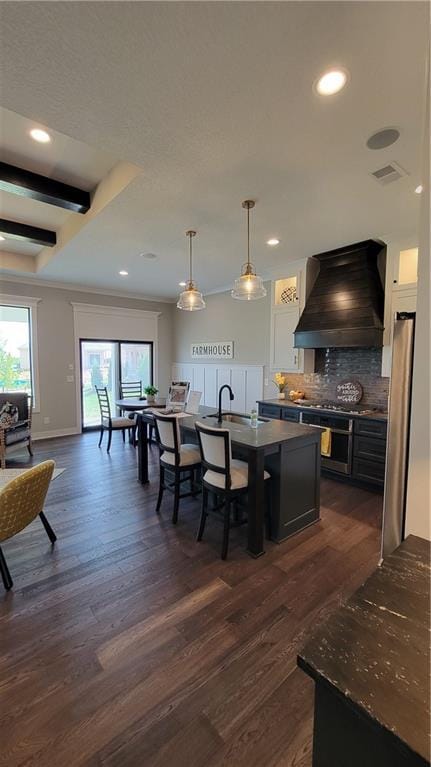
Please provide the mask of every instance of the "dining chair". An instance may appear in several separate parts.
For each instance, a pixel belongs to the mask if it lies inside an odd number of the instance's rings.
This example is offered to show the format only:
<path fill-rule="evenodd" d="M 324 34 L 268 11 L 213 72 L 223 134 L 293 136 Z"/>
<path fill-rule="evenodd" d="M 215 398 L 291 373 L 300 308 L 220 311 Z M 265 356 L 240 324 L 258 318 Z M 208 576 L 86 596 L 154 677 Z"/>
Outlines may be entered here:
<path fill-rule="evenodd" d="M 204 533 L 206 521 L 209 511 L 220 512 L 223 520 L 223 535 L 221 557 L 225 561 L 228 552 L 231 523 L 232 507 L 237 504 L 241 497 L 246 495 L 248 491 L 248 462 L 232 458 L 230 435 L 230 430 L 206 426 L 200 422 L 195 423 L 200 450 L 203 475 L 202 482 L 202 506 L 200 522 L 196 540 L 201 541 Z M 269 473 L 264 471 L 266 503 L 270 503 Z M 236 508 L 234 519 L 234 527 L 244 523 L 242 515 Z M 210 492 L 216 496 L 217 502 L 214 508 L 210 509 L 208 501 Z"/>
<path fill-rule="evenodd" d="M 108 431 L 108 437 L 107 452 L 110 451 L 112 436 L 112 432 L 116 430 L 122 430 L 123 442 L 125 442 L 125 430 L 128 429 L 130 438 L 130 430 L 134 428 L 129 418 L 122 416 L 111 416 L 111 408 L 108 395 L 107 387 L 95 387 L 99 403 L 101 419 L 101 426 L 98 447 L 100 447 L 103 439 L 104 431 Z"/>
<path fill-rule="evenodd" d="M 120 399 L 141 399 L 143 396 L 142 381 L 136 381 L 132 382 L 120 382 Z M 132 440 L 134 445 L 136 446 L 136 428 L 137 430 L 136 414 L 139 410 L 134 411 L 123 411 L 123 416 L 126 417 L 133 422 L 132 433 Z M 149 441 L 153 441 L 153 426 L 149 425 Z"/>
<path fill-rule="evenodd" d="M 154 423 L 156 435 L 156 439 L 160 452 L 159 466 L 160 470 L 159 483 L 159 490 L 156 508 L 156 512 L 159 512 L 163 498 L 164 489 L 174 493 L 174 503 L 172 520 L 173 524 L 177 524 L 179 504 L 180 499 L 188 497 L 194 497 L 201 491 L 196 485 L 196 473 L 200 468 L 201 460 L 198 446 L 193 444 L 181 444 L 178 416 L 170 415 L 154 414 Z M 181 484 L 190 480 L 190 492 L 181 493 Z M 173 476 L 173 482 L 166 478 L 166 473 Z"/>
<path fill-rule="evenodd" d="M 48 460 L 27 470 L 6 484 L 0 491 L 0 542 L 7 540 L 28 526 L 38 515 L 52 544 L 56 541 L 56 536 L 43 512 L 44 503 L 55 466 L 55 461 Z M 0 571 L 5 589 L 10 590 L 14 585 L 3 552 L 0 546 Z"/>
<path fill-rule="evenodd" d="M 142 397 L 142 381 L 138 381 L 134 382 L 120 382 L 120 399 L 133 398 L 138 398 L 138 399 Z"/>

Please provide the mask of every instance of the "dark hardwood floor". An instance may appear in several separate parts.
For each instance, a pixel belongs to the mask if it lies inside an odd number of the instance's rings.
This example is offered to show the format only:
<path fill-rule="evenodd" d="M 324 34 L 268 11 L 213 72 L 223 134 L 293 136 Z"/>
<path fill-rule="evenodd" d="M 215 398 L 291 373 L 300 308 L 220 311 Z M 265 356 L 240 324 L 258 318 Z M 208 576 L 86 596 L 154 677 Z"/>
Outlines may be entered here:
<path fill-rule="evenodd" d="M 229 560 L 220 561 L 221 526 L 209 518 L 203 543 L 195 543 L 200 501 L 182 501 L 178 527 L 171 525 L 171 496 L 165 499 L 160 516 L 155 515 L 157 450 L 153 446 L 152 482 L 144 488 L 136 482 L 135 451 L 115 433 L 111 455 L 97 448 L 97 433 L 36 443 L 34 463 L 52 456 L 67 471 L 52 483 L 45 511 L 59 539 L 52 549 L 39 520 L 3 546 L 15 585 L 11 593 L 0 592 L 0 764 L 51 767 L 99 766 L 110 767 L 221 767 L 311 767 L 313 684 L 296 666 L 296 652 L 311 628 L 351 594 L 378 564 L 382 496 L 326 479 L 322 480 L 322 521 L 279 546 L 267 543 L 267 555 L 255 561 L 245 554 L 246 527 L 233 530 Z M 17 459 L 10 466 L 28 466 Z"/>

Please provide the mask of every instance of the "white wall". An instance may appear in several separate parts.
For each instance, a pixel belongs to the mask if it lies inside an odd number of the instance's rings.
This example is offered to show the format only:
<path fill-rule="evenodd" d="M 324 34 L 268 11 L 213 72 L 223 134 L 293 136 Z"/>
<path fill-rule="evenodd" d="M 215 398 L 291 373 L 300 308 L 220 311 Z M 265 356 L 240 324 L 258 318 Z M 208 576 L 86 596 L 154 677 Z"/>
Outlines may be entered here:
<path fill-rule="evenodd" d="M 234 358 L 232 362 L 236 365 L 264 365 L 264 378 L 269 378 L 269 384 L 263 392 L 266 398 L 276 395 L 276 388 L 270 384 L 269 367 L 270 319 L 271 309 L 270 283 L 265 283 L 267 294 L 265 298 L 250 302 L 236 300 L 231 297 L 230 292 L 226 292 L 205 296 L 206 309 L 198 313 L 181 311 L 174 308 L 173 326 L 174 330 L 173 351 L 173 363 L 186 363 L 197 362 L 191 358 L 190 346 L 193 342 L 225 340 L 234 342 Z"/>
<path fill-rule="evenodd" d="M 34 414 L 33 429 L 35 435 L 57 433 L 73 433 L 80 429 L 79 406 L 75 381 L 68 382 L 66 377 L 79 372 L 69 368 L 71 364 L 75 369 L 75 350 L 73 302 L 152 311 L 161 313 L 158 322 L 158 346 L 157 377 L 160 393 L 166 394 L 171 376 L 172 350 L 172 319 L 173 305 L 166 303 L 152 302 L 109 295 L 93 293 L 27 283 L 2 280 L 0 292 L 7 294 L 39 298 L 37 313 L 38 358 L 40 395 L 40 412 Z M 49 425 L 43 422 L 47 416 L 50 420 Z"/>
<path fill-rule="evenodd" d="M 431 270 L 430 247 L 430 117 L 429 86 L 427 92 L 427 116 L 425 127 L 423 170 L 423 180 L 424 190 L 422 194 L 418 270 L 418 283 L 412 400 L 411 435 L 409 462 L 406 525 L 406 535 L 411 533 L 431 540 L 431 481 L 430 468 L 431 460 L 430 405 L 430 322 Z"/>

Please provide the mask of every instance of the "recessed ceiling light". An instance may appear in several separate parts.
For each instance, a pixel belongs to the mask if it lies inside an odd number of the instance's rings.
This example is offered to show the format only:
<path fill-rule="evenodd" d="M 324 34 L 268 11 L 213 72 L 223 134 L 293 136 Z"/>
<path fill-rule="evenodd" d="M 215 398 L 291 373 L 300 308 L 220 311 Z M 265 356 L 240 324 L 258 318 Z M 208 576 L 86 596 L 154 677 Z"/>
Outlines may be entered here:
<path fill-rule="evenodd" d="M 276 238 L 272 238 L 267 241 L 267 245 L 272 246 L 277 246 L 280 242 L 280 240 Z"/>
<path fill-rule="evenodd" d="M 120 276 L 128 276 L 128 271 L 124 270 L 120 270 L 119 273 Z"/>
<path fill-rule="evenodd" d="M 179 281 L 179 286 L 181 287 L 185 287 L 187 283 L 185 281 L 181 281 L 180 283 Z"/>
<path fill-rule="evenodd" d="M 315 86 L 317 91 L 320 95 L 332 95 L 338 92 L 346 85 L 348 77 L 346 71 L 341 69 L 334 69 L 323 74 L 317 81 Z"/>
<path fill-rule="evenodd" d="M 35 128 L 37 129 L 32 129 L 30 132 L 30 136 L 36 141 L 40 143 L 48 143 L 51 141 L 51 137 L 48 132 L 42 129 L 39 129 Z"/>
<path fill-rule="evenodd" d="M 1 234 L 0 237 L 0 241 L 5 241 L 5 239 Z"/>
<path fill-rule="evenodd" d="M 417 194 L 421 194 L 423 190 L 423 185 L 418 185 L 415 189 L 415 193 Z"/>

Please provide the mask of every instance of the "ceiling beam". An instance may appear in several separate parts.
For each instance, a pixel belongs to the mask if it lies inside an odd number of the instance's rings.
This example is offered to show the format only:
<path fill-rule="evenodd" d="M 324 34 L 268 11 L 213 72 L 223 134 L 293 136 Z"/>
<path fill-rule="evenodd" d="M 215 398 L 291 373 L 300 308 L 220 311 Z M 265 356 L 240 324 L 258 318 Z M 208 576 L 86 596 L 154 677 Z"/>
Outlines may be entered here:
<path fill-rule="evenodd" d="M 12 239 L 32 243 L 43 246 L 53 247 L 57 242 L 56 232 L 28 225 L 13 221 L 9 221 L 4 219 L 0 219 L 0 232 L 5 235 L 8 239 Z"/>
<path fill-rule="evenodd" d="M 90 208 L 90 194 L 83 190 L 6 163 L 0 161 L 0 189 L 4 191 L 33 199 L 63 208 L 70 211 L 85 214 Z"/>

